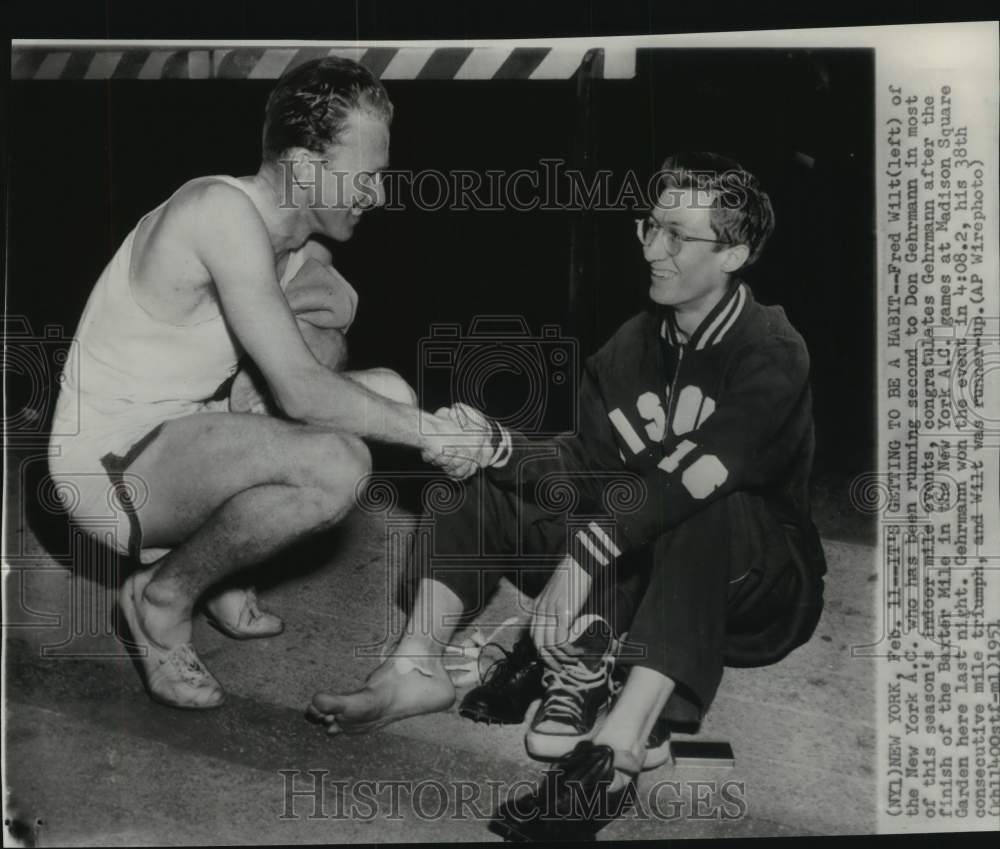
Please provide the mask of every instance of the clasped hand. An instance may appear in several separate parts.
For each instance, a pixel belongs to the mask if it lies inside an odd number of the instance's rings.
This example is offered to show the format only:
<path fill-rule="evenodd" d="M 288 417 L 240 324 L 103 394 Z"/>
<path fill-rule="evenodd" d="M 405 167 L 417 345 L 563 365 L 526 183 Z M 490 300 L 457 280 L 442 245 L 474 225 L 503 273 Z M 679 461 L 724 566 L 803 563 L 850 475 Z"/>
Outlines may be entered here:
<path fill-rule="evenodd" d="M 424 447 L 421 455 L 424 461 L 438 466 L 454 479 L 464 479 L 489 464 L 494 452 L 492 441 L 493 431 L 487 418 L 477 410 L 459 402 L 450 408 L 441 408 L 433 414 L 422 414 L 421 427 L 424 437 Z"/>

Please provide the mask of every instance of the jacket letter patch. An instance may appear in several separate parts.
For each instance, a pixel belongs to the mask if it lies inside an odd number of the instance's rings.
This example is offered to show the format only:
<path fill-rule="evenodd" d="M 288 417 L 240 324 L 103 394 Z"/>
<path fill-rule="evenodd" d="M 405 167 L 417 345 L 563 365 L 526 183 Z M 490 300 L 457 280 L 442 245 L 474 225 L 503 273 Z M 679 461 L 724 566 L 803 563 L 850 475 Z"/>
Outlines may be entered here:
<path fill-rule="evenodd" d="M 694 443 L 685 440 L 680 443 L 670 455 L 666 456 L 658 463 L 658 467 L 668 473 L 674 472 L 678 467 L 682 459 L 696 447 Z"/>
<path fill-rule="evenodd" d="M 681 435 L 690 432 L 699 426 L 714 412 L 715 404 L 713 399 L 703 395 L 701 389 L 696 386 L 686 386 L 677 395 L 675 412 L 673 417 L 672 426 L 675 435 Z"/>
<path fill-rule="evenodd" d="M 652 392 L 644 392 L 637 400 L 637 409 L 639 413 L 646 422 L 645 430 L 650 440 L 655 443 L 662 441 L 665 433 L 665 412 L 656 394 Z"/>
<path fill-rule="evenodd" d="M 728 470 L 715 455 L 703 455 L 694 462 L 682 473 L 681 481 L 693 498 L 701 500 L 707 497 L 726 481 L 728 477 Z"/>

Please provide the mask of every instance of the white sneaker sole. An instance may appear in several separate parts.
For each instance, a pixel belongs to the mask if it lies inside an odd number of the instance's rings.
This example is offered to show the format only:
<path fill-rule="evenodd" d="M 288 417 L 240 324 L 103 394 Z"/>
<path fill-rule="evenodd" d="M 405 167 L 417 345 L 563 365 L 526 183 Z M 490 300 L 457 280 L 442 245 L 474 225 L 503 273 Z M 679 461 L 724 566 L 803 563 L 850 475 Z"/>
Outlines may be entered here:
<path fill-rule="evenodd" d="M 543 733 L 529 729 L 524 738 L 527 752 L 533 757 L 543 760 L 552 760 L 557 759 L 570 752 L 580 742 L 592 739 L 607 717 L 610 708 L 606 705 L 597 715 L 591 729 L 587 732 L 578 735 Z M 536 710 L 540 710 L 544 702 L 540 700 Z"/>
<path fill-rule="evenodd" d="M 552 760 L 557 759 L 569 753 L 579 742 L 591 739 L 594 734 L 594 730 L 589 731 L 591 732 L 578 735 L 562 735 L 529 731 L 525 736 L 525 745 L 528 753 L 534 758 L 544 760 Z"/>

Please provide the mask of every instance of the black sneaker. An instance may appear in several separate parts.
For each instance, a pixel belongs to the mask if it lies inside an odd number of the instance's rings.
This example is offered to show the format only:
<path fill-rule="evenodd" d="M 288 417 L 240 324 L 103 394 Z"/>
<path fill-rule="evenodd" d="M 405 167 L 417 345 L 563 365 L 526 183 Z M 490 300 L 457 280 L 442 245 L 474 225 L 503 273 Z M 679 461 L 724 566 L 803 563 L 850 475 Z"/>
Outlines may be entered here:
<path fill-rule="evenodd" d="M 527 751 L 534 757 L 541 759 L 556 759 L 570 752 L 579 742 L 591 739 L 600 720 L 607 713 L 613 692 L 611 676 L 614 668 L 614 659 L 611 653 L 612 635 L 607 622 L 599 617 L 588 615 L 575 620 L 570 635 L 579 634 L 572 644 L 584 649 L 585 654 L 574 664 L 557 670 L 546 668 L 542 680 L 545 690 L 545 698 L 532 720 L 530 728 L 525 737 Z"/>
<path fill-rule="evenodd" d="M 543 776 L 536 788 L 520 796 L 511 796 L 498 807 L 489 828 L 509 842 L 592 841 L 601 829 L 633 808 L 637 802 L 636 775 L 629 771 L 622 770 L 627 780 L 616 790 L 611 789 L 615 776 L 615 757 L 611 748 L 584 741 L 558 760 Z"/>
<path fill-rule="evenodd" d="M 514 645 L 510 653 L 503 649 L 504 657 L 493 663 L 483 677 L 483 683 L 469 691 L 462 700 L 459 707 L 459 715 L 479 722 L 505 724 L 522 724 L 532 702 L 544 695 L 542 680 L 544 666 L 529 635 L 525 632 Z"/>

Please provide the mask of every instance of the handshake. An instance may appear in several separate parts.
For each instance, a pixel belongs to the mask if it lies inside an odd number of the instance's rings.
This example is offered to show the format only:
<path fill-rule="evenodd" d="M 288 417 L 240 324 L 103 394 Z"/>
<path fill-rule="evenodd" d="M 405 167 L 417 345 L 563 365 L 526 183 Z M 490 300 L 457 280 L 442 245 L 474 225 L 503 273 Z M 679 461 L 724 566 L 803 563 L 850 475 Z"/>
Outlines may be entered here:
<path fill-rule="evenodd" d="M 474 408 L 460 402 L 449 408 L 441 408 L 433 414 L 424 413 L 421 417 L 421 429 L 424 437 L 422 455 L 424 461 L 437 466 L 454 479 L 461 480 L 488 466 L 503 466 L 509 458 L 512 448 L 510 435 L 506 429 Z"/>

